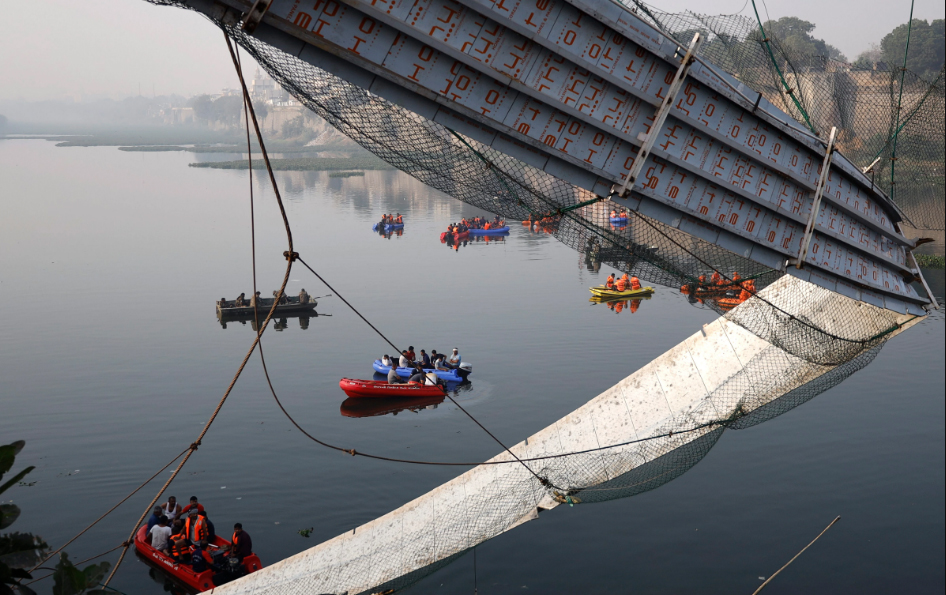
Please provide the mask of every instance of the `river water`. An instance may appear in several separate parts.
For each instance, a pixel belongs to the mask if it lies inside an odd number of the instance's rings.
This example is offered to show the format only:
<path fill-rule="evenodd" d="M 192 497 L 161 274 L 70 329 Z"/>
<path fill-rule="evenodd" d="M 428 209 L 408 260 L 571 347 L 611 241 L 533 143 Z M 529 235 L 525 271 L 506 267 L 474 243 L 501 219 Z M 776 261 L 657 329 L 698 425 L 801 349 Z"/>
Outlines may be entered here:
<path fill-rule="evenodd" d="M 252 290 L 247 171 L 187 168 L 191 153 L 124 153 L 113 147 L 59 148 L 43 140 L 0 140 L 0 298 L 5 316 L 0 337 L 0 441 L 27 440 L 16 466 L 37 465 L 26 485 L 6 492 L 24 511 L 14 529 L 36 532 L 56 546 L 91 522 L 195 439 L 254 338 L 250 324 L 217 321 L 213 301 Z M 476 582 L 480 593 L 750 593 L 840 514 L 842 520 L 766 588 L 766 593 L 941 593 L 944 588 L 944 323 L 939 314 L 891 341 L 869 367 L 798 409 L 750 429 L 727 432 L 699 465 L 667 485 L 633 498 L 558 509 L 478 547 Z M 457 347 L 474 368 L 470 383 L 456 399 L 504 442 L 515 443 L 570 412 L 714 319 L 716 314 L 690 306 L 677 291 L 662 287 L 633 312 L 589 303 L 587 287 L 600 283 L 610 270 L 588 271 L 580 255 L 546 235 L 515 226 L 505 241 L 479 242 L 453 250 L 438 241 L 446 223 L 480 213 L 397 172 L 371 172 L 343 179 L 320 172 L 277 172 L 299 253 L 396 344 L 441 351 Z M 221 533 L 242 521 L 264 563 L 273 563 L 392 510 L 460 473 L 460 469 L 380 463 L 323 449 L 292 428 L 268 392 L 258 358 L 252 359 L 200 448 L 168 492 L 183 500 L 197 494 Z M 497 453 L 499 447 L 451 404 L 359 418 L 344 409 L 339 377 L 371 378 L 371 360 L 392 350 L 336 297 L 320 298 L 317 318 L 289 318 L 262 339 L 274 385 L 286 408 L 311 435 L 348 448 L 396 457 L 439 460 L 482 460 Z M 258 277 L 264 297 L 279 286 L 284 269 L 285 234 L 269 186 L 256 176 Z M 119 545 L 159 485 L 155 482 L 67 549 L 75 561 Z M 412 587 L 414 593 L 472 593 L 475 578 L 469 554 Z M 135 556 L 129 556 L 112 585 L 129 594 L 163 593 L 164 587 Z M 387 238 L 369 230 L 384 211 L 405 214 L 405 233 Z M 287 292 L 332 293 L 298 265 Z M 938 295 L 944 295 L 942 270 L 928 273 Z"/>

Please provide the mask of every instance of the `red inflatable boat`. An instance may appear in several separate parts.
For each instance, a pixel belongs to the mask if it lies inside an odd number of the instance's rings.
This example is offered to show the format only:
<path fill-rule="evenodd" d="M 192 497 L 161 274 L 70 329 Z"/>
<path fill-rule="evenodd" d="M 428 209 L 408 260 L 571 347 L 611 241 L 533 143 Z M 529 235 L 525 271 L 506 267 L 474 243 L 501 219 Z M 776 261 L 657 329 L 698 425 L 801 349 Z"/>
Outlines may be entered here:
<path fill-rule="evenodd" d="M 189 565 L 181 564 L 175 561 L 169 556 L 153 548 L 146 540 L 147 525 L 143 525 L 135 535 L 135 547 L 140 556 L 167 574 L 176 581 L 198 592 L 202 592 L 215 588 L 212 579 L 214 572 L 211 568 L 201 573 L 195 573 Z M 247 574 L 260 570 L 263 566 L 257 555 L 254 553 L 244 559 L 243 564 Z M 230 545 L 230 542 L 216 535 L 213 542 L 208 545 L 208 549 L 211 553 L 225 546 Z"/>
<path fill-rule="evenodd" d="M 363 380 L 343 378 L 339 382 L 340 387 L 349 397 L 356 398 L 410 398 L 443 396 L 445 391 L 439 386 L 428 386 L 417 383 L 395 384 L 390 384 L 385 381 Z"/>

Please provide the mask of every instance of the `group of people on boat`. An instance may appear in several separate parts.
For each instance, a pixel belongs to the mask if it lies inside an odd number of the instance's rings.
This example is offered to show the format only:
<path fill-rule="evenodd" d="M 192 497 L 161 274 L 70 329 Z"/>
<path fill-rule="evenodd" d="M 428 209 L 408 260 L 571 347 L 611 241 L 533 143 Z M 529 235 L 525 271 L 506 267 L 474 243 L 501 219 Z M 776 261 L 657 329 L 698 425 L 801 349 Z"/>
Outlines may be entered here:
<path fill-rule="evenodd" d="M 729 279 L 724 279 L 718 271 L 714 271 L 708 280 L 705 274 L 699 276 L 696 284 L 688 284 L 681 287 L 681 292 L 695 298 L 702 303 L 700 296 L 710 299 L 714 297 L 718 305 L 727 309 L 746 301 L 757 292 L 754 278 L 744 280 L 738 271 L 734 271 Z M 738 289 L 738 295 L 734 294 Z"/>
<path fill-rule="evenodd" d="M 248 307 L 253 306 L 258 303 L 261 297 L 261 291 L 256 291 L 253 298 L 247 299 L 245 293 L 241 293 L 234 301 L 233 307 Z M 311 297 L 303 287 L 298 294 L 299 304 L 306 304 L 310 302 Z M 286 304 L 290 301 L 284 292 L 280 297 L 278 290 L 274 290 L 273 295 L 274 299 L 278 299 L 278 304 Z M 221 298 L 220 302 L 226 307 L 229 307 L 225 298 Z"/>
<path fill-rule="evenodd" d="M 479 229 L 483 230 L 500 229 L 506 226 L 504 221 L 497 215 L 491 220 L 484 217 L 474 217 L 469 219 L 465 217 L 458 222 L 451 223 L 447 226 L 446 233 L 456 236 L 472 229 Z"/>
<path fill-rule="evenodd" d="M 531 228 L 541 228 L 552 232 L 561 220 L 561 215 L 551 212 L 544 215 L 530 214 L 529 218 L 523 221 L 523 225 L 527 225 Z"/>
<path fill-rule="evenodd" d="M 462 360 L 457 348 L 453 348 L 452 352 L 449 356 L 432 349 L 429 355 L 423 348 L 416 354 L 412 345 L 407 350 L 403 350 L 396 362 L 386 353 L 381 360 L 382 365 L 390 367 L 387 378 L 388 384 L 398 384 L 414 382 L 431 386 L 444 383 L 437 376 L 435 372 L 427 372 L 427 370 L 441 370 L 446 371 L 459 368 Z M 397 373 L 397 368 L 410 368 L 414 371 L 407 381 L 403 380 Z"/>
<path fill-rule="evenodd" d="M 610 219 L 627 219 L 628 215 L 627 210 L 623 208 L 619 211 L 613 208 L 610 213 Z"/>
<path fill-rule="evenodd" d="M 605 286 L 607 289 L 622 292 L 628 290 L 641 290 L 641 284 L 639 278 L 634 275 L 629 277 L 627 273 L 625 273 L 619 278 L 615 279 L 615 274 L 611 273 L 605 282 Z"/>
<path fill-rule="evenodd" d="M 383 214 L 380 222 L 378 227 L 382 228 L 386 225 L 404 224 L 403 217 L 399 212 L 395 214 Z"/>
<path fill-rule="evenodd" d="M 215 573 L 213 579 L 215 586 L 233 580 L 243 574 L 242 560 L 252 554 L 252 540 L 239 522 L 234 524 L 231 545 L 220 548 L 210 548 L 216 537 L 215 527 L 209 518 L 205 509 L 196 496 L 191 497 L 188 505 L 182 507 L 172 495 L 165 504 L 155 507 L 147 522 L 146 540 L 154 549 L 168 556 L 178 564 L 188 566 L 197 574 L 211 569 Z"/>

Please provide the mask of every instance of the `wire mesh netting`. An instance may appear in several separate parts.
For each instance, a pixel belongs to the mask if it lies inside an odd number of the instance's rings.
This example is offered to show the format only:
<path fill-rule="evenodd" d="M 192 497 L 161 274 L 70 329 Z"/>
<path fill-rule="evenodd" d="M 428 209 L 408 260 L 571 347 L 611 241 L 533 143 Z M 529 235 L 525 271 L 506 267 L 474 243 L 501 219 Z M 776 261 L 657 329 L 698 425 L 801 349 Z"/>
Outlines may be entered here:
<path fill-rule="evenodd" d="M 431 557 L 426 567 L 384 581 L 377 590 L 405 587 L 461 555 L 463 550 L 507 530 L 535 508 L 536 493 L 552 492 L 560 502 L 594 502 L 629 496 L 660 486 L 689 469 L 705 455 L 726 428 L 744 428 L 777 416 L 827 390 L 869 363 L 903 320 L 896 314 L 793 279 L 732 252 L 637 213 L 630 213 L 626 221 L 611 222 L 615 204 L 400 107 L 269 45 L 224 22 L 216 22 L 295 98 L 359 145 L 422 182 L 468 204 L 498 214 L 508 221 L 524 220 L 531 233 L 547 233 L 582 253 L 589 267 L 609 266 L 685 294 L 693 304 L 706 306 L 768 344 L 684 415 L 669 417 L 640 443 L 571 454 L 529 465 L 548 485 L 521 469 L 498 476 L 488 493 L 452 513 L 437 530 L 462 545 L 447 558 Z M 742 16 L 709 17 L 692 14 L 669 14 L 635 3 L 634 10 L 683 44 L 698 30 L 709 36 L 702 55 L 758 91 L 789 114 L 819 130 L 838 126 L 843 152 L 863 167 L 880 158 L 873 170 L 876 184 L 891 192 L 916 228 L 943 228 L 943 76 L 931 84 L 909 74 L 896 162 L 891 159 L 899 77 L 884 72 L 849 72 L 825 60 L 788 55 L 773 38 L 774 61 L 764 48 L 757 24 Z M 356 560 L 321 570 L 327 575 L 368 576 L 376 560 L 367 553 Z M 406 555 L 424 558 L 428 546 L 418 540 Z M 147 0 L 158 4 L 183 5 L 177 0 Z M 714 273 L 723 279 L 708 289 Z"/>
<path fill-rule="evenodd" d="M 944 175 L 944 125 L 945 114 L 943 69 L 935 80 L 929 82 L 909 70 L 904 73 L 901 99 L 901 69 L 861 70 L 823 55 L 799 54 L 784 46 L 771 31 L 762 32 L 759 21 L 744 15 L 708 16 L 691 12 L 669 13 L 635 0 L 621 0 L 638 15 L 682 43 L 687 43 L 697 31 L 706 36 L 701 55 L 759 93 L 801 123 L 805 123 L 824 138 L 833 125 L 839 129 L 838 148 L 853 162 L 863 168 L 870 166 L 874 182 L 895 201 L 914 228 L 942 230 L 946 221 Z M 774 50 L 769 54 L 767 44 Z"/>

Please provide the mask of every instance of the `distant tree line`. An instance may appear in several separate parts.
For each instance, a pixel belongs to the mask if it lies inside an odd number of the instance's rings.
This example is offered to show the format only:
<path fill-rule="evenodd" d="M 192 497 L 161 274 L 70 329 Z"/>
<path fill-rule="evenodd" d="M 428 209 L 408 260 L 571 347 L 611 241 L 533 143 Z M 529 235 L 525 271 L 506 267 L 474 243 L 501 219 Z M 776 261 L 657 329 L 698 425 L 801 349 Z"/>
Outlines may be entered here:
<path fill-rule="evenodd" d="M 906 68 L 926 79 L 935 79 L 943 68 L 946 57 L 946 20 L 942 19 L 935 20 L 930 23 L 925 20 L 914 19 L 910 33 L 909 53 Z M 881 40 L 879 47 L 879 59 L 873 61 L 883 62 L 888 70 L 895 70 L 902 66 L 908 33 L 909 24 L 905 23 L 895 28 Z M 854 64 L 859 67 L 870 66 L 863 63 L 871 58 L 862 54 Z"/>

